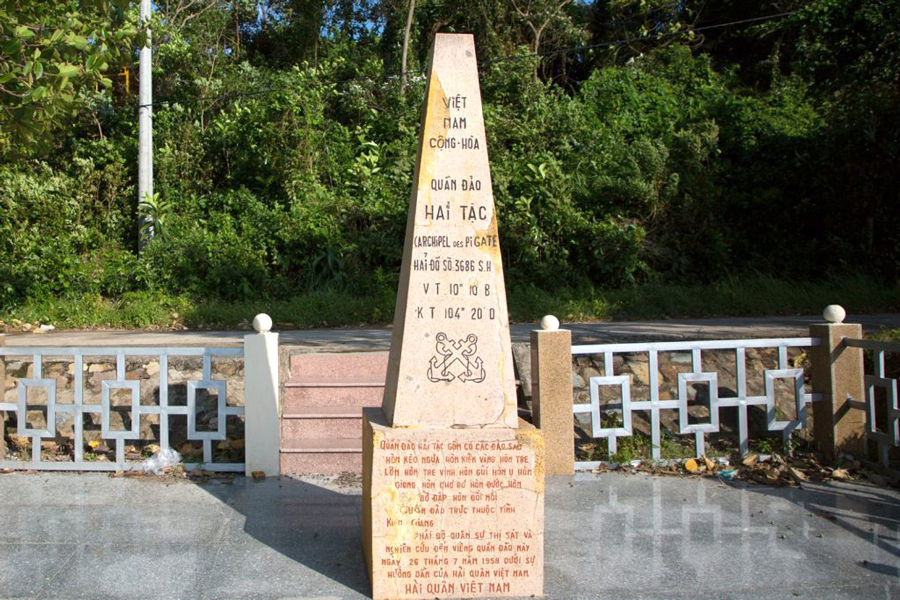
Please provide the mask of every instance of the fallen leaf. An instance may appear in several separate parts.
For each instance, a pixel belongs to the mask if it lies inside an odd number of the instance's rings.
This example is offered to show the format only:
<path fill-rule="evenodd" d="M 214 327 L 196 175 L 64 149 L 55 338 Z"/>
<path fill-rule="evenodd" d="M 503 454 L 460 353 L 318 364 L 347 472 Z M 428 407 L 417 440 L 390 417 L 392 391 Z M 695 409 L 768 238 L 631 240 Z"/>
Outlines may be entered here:
<path fill-rule="evenodd" d="M 703 458 L 707 470 L 711 472 L 715 470 L 715 465 L 714 461 L 711 460 L 705 456 Z"/>
<path fill-rule="evenodd" d="M 684 469 L 691 473 L 696 473 L 699 469 L 696 459 L 688 459 L 684 464 Z"/>
<path fill-rule="evenodd" d="M 12 443 L 17 449 L 22 451 L 30 449 L 30 440 L 25 437 L 20 437 L 14 435 L 10 437 Z"/>
<path fill-rule="evenodd" d="M 234 449 L 243 449 L 245 446 L 245 440 L 241 439 L 239 440 L 233 440 L 231 443 L 231 447 Z"/>
<path fill-rule="evenodd" d="M 758 454 L 750 454 L 742 459 L 742 464 L 745 466 L 750 467 L 756 464 L 758 460 Z"/>
<path fill-rule="evenodd" d="M 850 479 L 850 474 L 847 470 L 842 468 L 838 468 L 833 471 L 831 475 L 833 478 L 841 480 L 846 480 Z"/>
<path fill-rule="evenodd" d="M 801 471 L 793 467 L 789 467 L 788 472 L 793 479 L 799 483 L 808 481 L 808 477 Z"/>
<path fill-rule="evenodd" d="M 261 471 L 253 471 L 251 474 L 253 479 L 256 481 L 260 481 L 265 480 L 266 476 L 265 472 Z"/>

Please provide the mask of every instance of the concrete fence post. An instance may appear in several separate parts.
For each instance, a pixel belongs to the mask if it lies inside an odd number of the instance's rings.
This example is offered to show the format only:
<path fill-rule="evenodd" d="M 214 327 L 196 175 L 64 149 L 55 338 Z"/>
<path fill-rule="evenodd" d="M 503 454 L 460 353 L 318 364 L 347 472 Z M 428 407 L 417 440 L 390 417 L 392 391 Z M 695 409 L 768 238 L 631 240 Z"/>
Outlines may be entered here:
<path fill-rule="evenodd" d="M 541 320 L 542 330 L 531 331 L 532 400 L 534 425 L 542 431 L 545 445 L 545 474 L 549 476 L 560 475 L 572 475 L 574 471 L 574 430 L 571 337 L 571 331 L 558 329 L 560 321 L 549 314 Z"/>
<path fill-rule="evenodd" d="M 858 324 L 846 324 L 842 322 L 846 314 L 843 308 L 831 304 L 823 313 L 827 323 L 809 325 L 810 336 L 821 340 L 821 345 L 810 348 L 810 366 L 813 391 L 823 394 L 821 401 L 813 402 L 814 436 L 816 445 L 828 461 L 834 460 L 838 453 L 845 451 L 862 457 L 865 449 L 865 422 L 864 411 L 853 404 L 864 401 L 864 376 L 863 353 L 861 349 L 848 347 L 842 342 L 844 338 L 862 339 L 862 326 Z"/>
<path fill-rule="evenodd" d="M 244 336 L 245 452 L 245 474 L 249 476 L 256 472 L 263 472 L 267 476 L 276 476 L 280 475 L 279 452 L 279 375 L 278 334 L 271 332 L 272 320 L 268 315 L 260 314 L 254 318 L 253 325 L 257 333 Z"/>

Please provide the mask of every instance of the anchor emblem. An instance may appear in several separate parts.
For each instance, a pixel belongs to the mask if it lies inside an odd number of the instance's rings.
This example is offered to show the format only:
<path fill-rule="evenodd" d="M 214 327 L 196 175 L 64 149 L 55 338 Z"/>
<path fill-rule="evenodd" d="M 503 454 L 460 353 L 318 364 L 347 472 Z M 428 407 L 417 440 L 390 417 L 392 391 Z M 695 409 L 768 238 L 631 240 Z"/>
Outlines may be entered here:
<path fill-rule="evenodd" d="M 481 383 L 486 378 L 482 358 L 473 356 L 477 353 L 477 336 L 471 333 L 463 340 L 456 341 L 448 338 L 446 334 L 442 332 L 437 334 L 435 347 L 438 355 L 431 358 L 427 372 L 428 379 L 432 382 L 450 382 L 458 378 L 461 382 Z"/>

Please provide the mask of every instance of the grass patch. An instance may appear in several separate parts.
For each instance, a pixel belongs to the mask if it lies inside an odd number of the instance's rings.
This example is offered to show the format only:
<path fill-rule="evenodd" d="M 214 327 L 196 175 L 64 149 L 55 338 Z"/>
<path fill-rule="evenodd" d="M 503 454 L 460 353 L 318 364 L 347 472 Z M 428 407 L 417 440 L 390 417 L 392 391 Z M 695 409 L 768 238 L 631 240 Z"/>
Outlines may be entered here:
<path fill-rule="evenodd" d="M 560 288 L 548 291 L 533 287 L 511 287 L 507 295 L 512 322 L 535 322 L 547 314 L 554 314 L 564 322 L 616 320 L 817 314 L 828 304 L 839 303 L 851 313 L 900 312 L 900 287 L 884 287 L 862 276 L 839 277 L 820 282 L 785 281 L 766 276 L 756 276 L 728 279 L 709 285 L 690 285 L 651 283 L 620 290 L 605 290 L 594 288 Z M 268 313 L 279 329 L 326 327 L 382 326 L 392 322 L 396 295 L 394 289 L 381 288 L 364 296 L 349 290 L 322 290 L 300 293 L 288 300 L 227 301 L 166 295 L 160 292 L 135 292 L 111 299 L 93 295 L 31 299 L 0 313 L 0 320 L 8 329 L 19 329 L 18 321 L 53 325 L 59 328 L 84 329 L 101 328 L 151 329 L 188 327 L 194 329 L 245 327 L 256 313 Z M 889 335 L 895 340 L 900 339 L 899 331 Z"/>
<path fill-rule="evenodd" d="M 610 456 L 608 449 L 608 445 L 605 439 L 598 440 L 592 444 L 588 444 L 583 449 L 587 454 L 586 460 L 625 463 L 638 459 L 643 460 L 652 460 L 652 442 L 650 436 L 637 432 L 631 436 L 617 438 L 616 452 Z M 668 431 L 663 431 L 660 443 L 660 454 L 662 459 L 680 459 L 695 457 L 694 436 L 670 436 Z M 724 456 L 728 453 L 707 443 L 707 455 L 711 457 L 720 455 Z"/>
<path fill-rule="evenodd" d="M 632 436 L 618 438 L 616 452 L 610 455 L 606 439 L 597 439 L 579 446 L 576 460 L 605 461 L 623 464 L 635 460 L 652 460 L 652 441 L 648 435 L 635 431 Z M 697 455 L 693 436 L 677 434 L 663 428 L 661 432 L 660 459 L 682 459 L 693 458 Z M 794 436 L 786 445 L 780 437 L 771 436 L 750 440 L 750 452 L 758 454 L 773 454 L 788 455 L 797 450 L 810 448 L 810 444 L 799 436 Z M 739 447 L 736 435 L 725 433 L 706 435 L 705 455 L 709 458 L 733 458 L 739 456 Z"/>
<path fill-rule="evenodd" d="M 318 327 L 330 327 L 382 325 L 392 322 L 395 308 L 395 292 L 386 290 L 375 295 L 362 297 L 339 291 L 324 290 L 299 295 L 288 301 L 266 300 L 238 302 L 208 301 L 191 305 L 185 312 L 184 325 L 193 328 L 224 328 L 237 326 L 250 320 L 258 313 L 269 314 L 280 329 L 298 329 Z"/>
<path fill-rule="evenodd" d="M 111 299 L 92 294 L 59 298 L 53 297 L 30 299 L 24 303 L 0 314 L 0 318 L 8 328 L 17 329 L 16 322 L 51 324 L 59 328 L 85 329 L 100 328 L 141 329 L 168 328 L 180 325 L 181 316 L 191 303 L 187 299 L 154 292 L 130 292 L 118 298 Z"/>
<path fill-rule="evenodd" d="M 588 320 L 684 318 L 818 314 L 829 304 L 839 303 L 851 313 L 893 312 L 900 309 L 900 286 L 885 287 L 868 278 L 854 275 L 834 278 L 819 282 L 802 282 L 778 279 L 762 275 L 738 278 L 734 277 L 711 284 L 694 285 L 651 283 L 620 290 L 584 289 L 562 289 L 549 293 L 536 288 L 514 289 L 509 292 L 509 306 L 514 321 L 535 321 L 547 314 L 555 314 L 563 323 Z"/>

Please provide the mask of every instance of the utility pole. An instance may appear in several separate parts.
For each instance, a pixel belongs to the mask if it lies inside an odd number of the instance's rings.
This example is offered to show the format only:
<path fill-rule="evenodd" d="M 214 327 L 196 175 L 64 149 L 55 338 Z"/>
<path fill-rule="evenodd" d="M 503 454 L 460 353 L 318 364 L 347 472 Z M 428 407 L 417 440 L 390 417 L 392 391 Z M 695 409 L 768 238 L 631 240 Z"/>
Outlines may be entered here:
<path fill-rule="evenodd" d="M 141 26 L 145 33 L 146 39 L 140 50 L 139 65 L 139 128 L 138 203 L 153 197 L 153 151 L 152 128 L 152 66 L 151 31 L 149 25 L 151 18 L 151 0 L 141 0 L 140 11 L 140 18 Z M 153 237 L 152 222 L 146 229 L 147 236 L 139 235 L 139 249 Z M 140 217 L 141 232 L 147 224 L 147 217 Z"/>
<path fill-rule="evenodd" d="M 410 0 L 409 4 L 402 49 L 401 74 L 400 87 L 401 97 L 405 94 L 406 83 L 407 79 L 407 60 L 411 29 L 415 7 L 416 0 Z"/>

